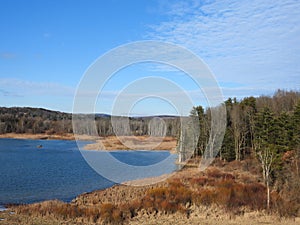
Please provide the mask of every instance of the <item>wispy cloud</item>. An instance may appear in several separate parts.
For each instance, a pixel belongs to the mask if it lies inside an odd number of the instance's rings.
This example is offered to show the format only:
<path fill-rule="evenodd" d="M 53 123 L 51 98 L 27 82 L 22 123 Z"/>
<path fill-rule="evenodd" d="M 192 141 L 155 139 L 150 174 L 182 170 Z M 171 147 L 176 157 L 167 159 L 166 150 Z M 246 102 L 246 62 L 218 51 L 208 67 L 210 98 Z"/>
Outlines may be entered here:
<path fill-rule="evenodd" d="M 9 91 L 2 89 L 0 89 L 0 96 L 7 97 L 22 97 L 22 96 L 15 93 L 13 93 Z"/>
<path fill-rule="evenodd" d="M 70 87 L 62 85 L 57 83 L 45 82 L 36 82 L 19 79 L 9 78 L 0 78 L 0 92 L 5 96 L 26 96 L 37 95 L 41 96 L 45 95 L 50 96 L 72 96 L 74 93 L 74 89 Z"/>
<path fill-rule="evenodd" d="M 3 59 L 13 59 L 17 57 L 17 55 L 15 53 L 11 52 L 3 52 L 1 53 L 0 54 L 0 58 Z"/>
<path fill-rule="evenodd" d="M 219 82 L 234 82 L 241 83 L 241 87 L 244 91 L 251 90 L 267 90 L 281 88 L 289 88 L 294 89 L 300 87 L 300 66 L 299 62 L 300 58 L 300 45 L 298 44 L 300 35 L 300 2 L 296 0 L 278 1 L 271 2 L 266 0 L 242 1 L 236 1 L 225 0 L 221 1 L 179 1 L 168 5 L 164 4 L 166 15 L 168 19 L 160 24 L 152 25 L 148 38 L 159 40 L 168 41 L 182 45 L 192 50 L 206 61 L 215 74 Z"/>

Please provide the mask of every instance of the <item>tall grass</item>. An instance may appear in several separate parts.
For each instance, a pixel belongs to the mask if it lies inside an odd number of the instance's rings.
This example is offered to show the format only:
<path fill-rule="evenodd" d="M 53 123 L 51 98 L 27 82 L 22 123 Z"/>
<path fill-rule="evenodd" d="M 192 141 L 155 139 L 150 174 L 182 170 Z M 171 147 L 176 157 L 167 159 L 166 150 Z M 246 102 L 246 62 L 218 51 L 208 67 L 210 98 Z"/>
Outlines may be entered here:
<path fill-rule="evenodd" d="M 46 216 L 50 215 L 57 218 L 68 219 L 81 218 L 85 221 L 96 223 L 100 221 L 104 224 L 122 224 L 129 219 L 137 216 L 142 211 L 151 214 L 155 214 L 159 212 L 166 214 L 170 214 L 178 212 L 184 213 L 188 215 L 190 206 L 194 204 L 199 206 L 202 205 L 208 206 L 214 204 L 229 210 L 239 209 L 241 207 L 246 207 L 255 210 L 266 209 L 266 190 L 265 186 L 257 182 L 248 182 L 244 183 L 236 178 L 233 174 L 223 172 L 215 168 L 211 168 L 206 174 L 200 174 L 186 178 L 185 180 L 179 179 L 170 179 L 166 185 L 149 188 L 145 193 L 144 197 L 125 203 L 119 203 L 113 204 L 109 202 L 100 204 L 97 206 L 92 204 L 87 206 L 83 205 L 79 206 L 71 203 L 64 203 L 60 201 L 51 201 L 15 207 L 17 213 L 21 213 L 33 216 Z M 278 202 L 279 196 L 273 193 L 272 197 Z"/>

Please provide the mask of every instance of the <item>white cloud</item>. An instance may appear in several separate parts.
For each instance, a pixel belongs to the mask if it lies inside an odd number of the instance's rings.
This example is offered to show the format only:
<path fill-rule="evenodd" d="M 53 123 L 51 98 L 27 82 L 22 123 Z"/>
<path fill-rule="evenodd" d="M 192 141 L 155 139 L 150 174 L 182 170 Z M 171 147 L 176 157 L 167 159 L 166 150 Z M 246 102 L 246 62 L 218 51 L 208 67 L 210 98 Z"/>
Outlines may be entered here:
<path fill-rule="evenodd" d="M 241 83 L 242 92 L 246 92 L 252 90 L 270 91 L 270 89 L 284 88 L 293 89 L 299 88 L 300 84 L 299 78 L 300 76 L 300 45 L 298 44 L 300 35 L 300 2 L 296 0 L 276 1 L 259 0 L 249 1 L 236 1 L 225 0 L 221 1 L 183 1 L 177 2 L 168 6 L 164 5 L 168 20 L 156 25 L 151 26 L 152 31 L 147 38 L 156 39 L 176 43 L 184 46 L 198 54 L 210 67 L 215 74 L 219 82 L 234 82 Z M 234 93 L 239 94 L 237 89 Z"/>

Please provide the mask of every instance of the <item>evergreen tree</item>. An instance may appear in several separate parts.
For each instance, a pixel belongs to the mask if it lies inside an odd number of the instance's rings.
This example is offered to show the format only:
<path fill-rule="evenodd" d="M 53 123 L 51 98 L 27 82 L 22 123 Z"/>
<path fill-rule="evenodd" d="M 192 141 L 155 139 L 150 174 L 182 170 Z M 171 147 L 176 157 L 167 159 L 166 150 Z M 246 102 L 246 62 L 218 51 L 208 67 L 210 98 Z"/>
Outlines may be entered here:
<path fill-rule="evenodd" d="M 207 121 L 207 117 L 202 106 L 196 106 L 198 107 L 193 107 L 193 109 L 191 111 L 190 116 L 193 118 L 198 118 L 198 122 L 199 121 L 197 125 L 199 126 L 199 136 L 197 144 L 197 148 L 195 152 L 195 155 L 203 156 L 208 140 L 209 129 Z"/>
<path fill-rule="evenodd" d="M 292 135 L 291 146 L 293 147 L 295 154 L 295 161 L 296 175 L 299 176 L 299 172 L 300 146 L 300 101 L 299 99 L 298 103 L 295 108 L 292 118 L 292 127 L 291 125 L 292 131 Z"/>
<path fill-rule="evenodd" d="M 231 161 L 235 160 L 234 142 L 231 130 L 227 127 L 226 130 L 223 142 L 222 147 L 219 154 L 221 159 L 225 159 L 227 161 Z"/>

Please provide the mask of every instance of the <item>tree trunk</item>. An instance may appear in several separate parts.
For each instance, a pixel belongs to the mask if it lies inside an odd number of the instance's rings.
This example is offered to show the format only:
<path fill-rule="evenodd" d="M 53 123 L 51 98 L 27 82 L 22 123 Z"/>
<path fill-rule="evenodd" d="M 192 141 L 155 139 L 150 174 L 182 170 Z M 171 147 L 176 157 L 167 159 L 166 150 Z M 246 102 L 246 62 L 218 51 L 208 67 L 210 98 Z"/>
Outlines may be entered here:
<path fill-rule="evenodd" d="M 270 189 L 269 180 L 267 177 L 266 187 L 267 185 L 267 208 L 269 211 L 270 207 Z"/>

